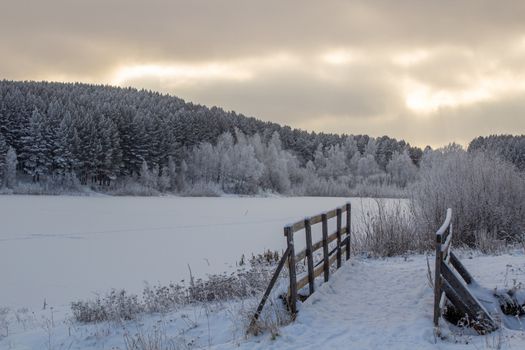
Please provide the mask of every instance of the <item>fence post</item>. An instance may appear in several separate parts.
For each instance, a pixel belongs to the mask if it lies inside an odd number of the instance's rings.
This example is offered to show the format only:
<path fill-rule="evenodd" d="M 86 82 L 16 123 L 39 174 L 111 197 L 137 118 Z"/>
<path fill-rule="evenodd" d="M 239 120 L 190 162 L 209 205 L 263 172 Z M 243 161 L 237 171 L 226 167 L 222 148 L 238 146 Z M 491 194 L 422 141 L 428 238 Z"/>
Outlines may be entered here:
<path fill-rule="evenodd" d="M 442 234 L 438 234 L 436 237 L 436 254 L 435 269 L 434 292 L 434 315 L 433 320 L 435 328 L 439 326 L 439 319 L 441 315 L 440 303 L 441 299 L 441 267 L 443 255 L 441 250 L 442 238 Z"/>
<path fill-rule="evenodd" d="M 290 291 L 290 297 L 289 302 L 291 314 L 295 315 L 297 311 L 296 309 L 297 295 L 296 266 L 295 261 L 295 253 L 293 235 L 293 231 L 291 226 L 286 226 L 284 229 L 284 233 L 287 239 L 287 246 L 289 250 L 288 264 L 289 266 Z"/>
<path fill-rule="evenodd" d="M 326 283 L 329 279 L 329 261 L 328 240 L 328 234 L 327 217 L 326 213 L 321 214 L 322 222 L 322 235 L 323 253 L 324 261 L 323 259 L 324 280 Z"/>
<path fill-rule="evenodd" d="M 313 260 L 312 243 L 311 224 L 309 218 L 304 221 L 305 228 L 306 242 L 306 254 L 308 261 L 308 272 L 309 290 L 309 294 L 314 293 L 314 269 Z"/>
<path fill-rule="evenodd" d="M 350 260 L 350 251 L 351 245 L 350 247 L 351 237 L 351 204 L 347 202 L 346 207 L 346 232 L 347 238 L 346 236 L 347 242 L 345 247 L 346 253 L 346 260 Z"/>
<path fill-rule="evenodd" d="M 336 234 L 337 240 L 337 251 L 336 249 L 337 268 L 341 267 L 342 254 L 341 253 L 341 238 L 342 218 L 342 212 L 341 208 L 337 208 L 336 210 L 337 220 L 337 230 Z"/>

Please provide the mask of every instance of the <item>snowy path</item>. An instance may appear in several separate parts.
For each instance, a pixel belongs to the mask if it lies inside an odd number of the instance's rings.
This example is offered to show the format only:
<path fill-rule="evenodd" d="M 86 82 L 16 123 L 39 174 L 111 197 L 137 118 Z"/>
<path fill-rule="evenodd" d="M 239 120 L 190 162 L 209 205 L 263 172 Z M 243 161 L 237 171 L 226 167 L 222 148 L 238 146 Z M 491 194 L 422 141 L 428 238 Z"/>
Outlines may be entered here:
<path fill-rule="evenodd" d="M 264 340 L 258 343 L 255 339 L 244 344 L 242 348 L 305 349 L 480 349 L 491 348 L 490 344 L 500 343 L 505 348 L 525 348 L 525 333 L 505 330 L 484 337 L 472 336 L 451 337 L 447 340 L 434 339 L 432 323 L 433 294 L 428 282 L 426 260 L 423 255 L 406 258 L 392 258 L 384 260 L 356 260 L 343 266 L 333 277 L 329 283 L 323 285 L 301 306 L 296 322 L 282 329 L 281 336 L 274 341 Z M 466 260 L 466 264 L 477 279 L 490 281 L 487 287 L 503 286 L 508 281 L 507 265 L 516 266 L 518 280 L 525 282 L 525 277 L 521 272 L 525 266 L 524 255 L 508 256 L 494 257 L 478 257 L 473 260 Z"/>

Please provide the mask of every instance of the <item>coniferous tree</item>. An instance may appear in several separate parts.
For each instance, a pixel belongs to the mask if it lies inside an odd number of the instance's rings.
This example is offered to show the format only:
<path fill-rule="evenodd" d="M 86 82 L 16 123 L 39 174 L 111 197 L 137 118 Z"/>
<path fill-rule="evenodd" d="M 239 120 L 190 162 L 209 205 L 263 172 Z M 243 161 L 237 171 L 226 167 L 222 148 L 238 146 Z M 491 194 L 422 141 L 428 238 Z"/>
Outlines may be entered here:
<path fill-rule="evenodd" d="M 44 125 L 44 116 L 35 108 L 29 121 L 29 127 L 27 135 L 23 139 L 23 149 L 25 161 L 24 166 L 24 171 L 31 176 L 34 182 L 38 182 L 40 180 L 41 176 L 47 173 L 51 164 L 51 161 L 49 157 L 50 151 L 43 133 Z"/>

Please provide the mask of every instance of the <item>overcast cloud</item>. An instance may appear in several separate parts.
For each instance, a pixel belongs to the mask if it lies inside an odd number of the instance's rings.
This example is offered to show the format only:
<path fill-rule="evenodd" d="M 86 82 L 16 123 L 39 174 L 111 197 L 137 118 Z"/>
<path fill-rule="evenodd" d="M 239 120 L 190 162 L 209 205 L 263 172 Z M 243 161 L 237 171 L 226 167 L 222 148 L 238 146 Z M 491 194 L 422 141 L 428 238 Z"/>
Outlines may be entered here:
<path fill-rule="evenodd" d="M 267 1 L 233 0 L 226 1 L 50 0 L 5 0 L 0 3 L 0 78 L 23 80 L 79 81 L 146 88 L 167 92 L 197 103 L 219 106 L 265 120 L 270 120 L 309 130 L 356 134 L 387 135 L 405 139 L 413 144 L 438 146 L 453 141 L 466 143 L 475 136 L 496 133 L 525 134 L 525 1 L 426 1 L 420 0 L 398 1 Z"/>

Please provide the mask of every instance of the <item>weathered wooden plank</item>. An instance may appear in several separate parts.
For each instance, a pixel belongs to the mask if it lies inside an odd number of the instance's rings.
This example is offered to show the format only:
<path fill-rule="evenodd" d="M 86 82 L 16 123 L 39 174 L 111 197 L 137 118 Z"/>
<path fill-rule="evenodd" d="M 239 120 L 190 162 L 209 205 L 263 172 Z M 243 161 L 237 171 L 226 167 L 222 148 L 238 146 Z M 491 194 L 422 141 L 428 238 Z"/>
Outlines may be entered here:
<path fill-rule="evenodd" d="M 442 235 L 437 233 L 436 238 L 436 256 L 435 265 L 434 288 L 434 311 L 433 318 L 434 326 L 438 327 L 439 323 L 439 319 L 441 315 L 441 311 L 439 307 L 441 296 L 441 268 L 443 256 L 442 249 L 441 251 Z"/>
<path fill-rule="evenodd" d="M 451 233 L 450 235 L 449 233 L 444 243 L 442 244 L 441 249 L 442 252 L 445 252 L 447 255 L 450 248 L 452 237 Z"/>
<path fill-rule="evenodd" d="M 328 220 L 329 219 L 330 219 L 336 216 L 336 209 L 332 209 L 334 210 L 331 210 L 325 213 L 325 214 Z"/>
<path fill-rule="evenodd" d="M 448 208 L 446 213 L 446 217 L 444 222 L 441 227 L 440 227 L 436 233 L 436 235 L 443 235 L 448 228 L 450 224 L 452 217 L 452 210 L 449 208 Z"/>
<path fill-rule="evenodd" d="M 480 334 L 485 334 L 485 333 L 497 330 L 498 328 L 497 324 L 491 318 L 487 318 L 481 314 L 473 314 L 473 311 L 470 307 L 465 301 L 449 283 L 445 278 L 442 282 L 442 287 L 447 297 L 452 304 L 458 309 L 460 313 L 466 316 L 471 320 L 475 320 L 479 323 L 472 326 Z"/>
<path fill-rule="evenodd" d="M 302 229 L 304 229 L 304 220 L 297 222 L 291 225 L 288 225 L 291 227 L 292 233 L 296 232 Z"/>
<path fill-rule="evenodd" d="M 441 282 L 442 284 L 442 288 L 445 293 L 446 296 L 455 307 L 464 315 L 468 315 L 468 317 L 472 317 L 469 314 L 469 309 L 457 294 L 455 291 L 445 279 L 444 278 Z"/>
<path fill-rule="evenodd" d="M 297 300 L 296 277 L 295 254 L 293 235 L 292 227 L 288 226 L 284 228 L 284 229 L 287 240 L 287 248 L 289 251 L 288 266 L 289 264 L 290 294 L 289 299 L 290 311 L 294 316 L 297 312 L 296 305 Z"/>
<path fill-rule="evenodd" d="M 473 280 L 472 276 L 461 262 L 453 252 L 451 250 L 450 255 L 450 262 L 455 269 L 456 269 L 467 284 L 471 284 Z"/>
<path fill-rule="evenodd" d="M 249 329 L 248 331 L 252 330 L 261 313 L 268 298 L 284 266 L 284 265 L 288 258 L 290 250 L 287 248 L 283 254 L 280 260 L 267 288 L 266 289 L 254 315 L 252 318 Z"/>
<path fill-rule="evenodd" d="M 321 222 L 322 220 L 322 216 L 323 215 L 320 214 L 310 217 L 310 224 L 313 225 L 314 225 Z"/>
<path fill-rule="evenodd" d="M 468 309 L 468 313 L 470 318 L 483 322 L 491 330 L 497 329 L 497 325 L 490 315 L 474 296 L 472 295 L 470 291 L 460 280 L 454 273 L 448 265 L 449 264 L 441 263 L 441 272 L 443 277 L 450 285 L 454 290 L 457 295 L 462 301 Z"/>
<path fill-rule="evenodd" d="M 342 260 L 341 249 L 341 238 L 342 218 L 342 212 L 341 208 L 337 208 L 336 211 L 336 218 L 337 216 L 336 223 L 337 227 L 336 231 L 337 241 L 337 249 L 336 253 L 337 259 L 337 268 L 341 267 Z"/>
<path fill-rule="evenodd" d="M 326 283 L 329 279 L 329 269 L 328 242 L 328 233 L 327 216 L 326 214 L 322 214 L 322 238 L 323 250 L 323 254 L 324 264 L 323 262 L 324 270 L 324 279 Z"/>
<path fill-rule="evenodd" d="M 310 220 L 306 218 L 304 225 L 305 225 L 306 247 L 306 253 L 308 260 L 307 264 L 308 268 L 309 293 L 311 294 L 314 293 L 314 274 L 313 276 L 314 271 L 313 262 L 312 239 Z"/>
<path fill-rule="evenodd" d="M 346 260 L 350 260 L 351 236 L 351 203 L 347 203 L 345 206 L 346 210 L 346 224 L 345 231 L 347 235 L 347 242 L 345 247 L 346 255 Z"/>

